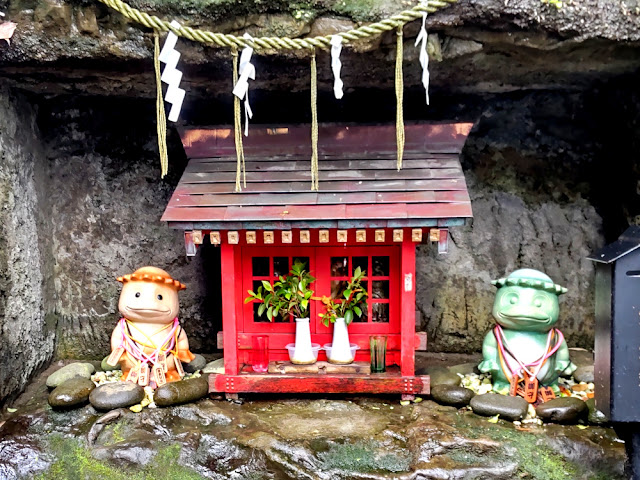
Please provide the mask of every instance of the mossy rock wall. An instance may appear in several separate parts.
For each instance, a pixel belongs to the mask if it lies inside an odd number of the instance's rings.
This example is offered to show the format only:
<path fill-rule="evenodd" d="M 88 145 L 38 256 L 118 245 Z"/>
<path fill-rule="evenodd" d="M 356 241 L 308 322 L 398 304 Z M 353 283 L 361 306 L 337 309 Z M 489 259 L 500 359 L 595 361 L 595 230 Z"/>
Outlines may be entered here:
<path fill-rule="evenodd" d="M 54 304 L 54 260 L 51 247 L 52 243 L 50 215 L 45 193 L 46 179 L 44 153 L 36 124 L 36 113 L 25 99 L 11 93 L 2 86 L 0 92 L 0 401 L 21 392 L 31 377 L 50 362 L 54 351 L 56 319 Z"/>

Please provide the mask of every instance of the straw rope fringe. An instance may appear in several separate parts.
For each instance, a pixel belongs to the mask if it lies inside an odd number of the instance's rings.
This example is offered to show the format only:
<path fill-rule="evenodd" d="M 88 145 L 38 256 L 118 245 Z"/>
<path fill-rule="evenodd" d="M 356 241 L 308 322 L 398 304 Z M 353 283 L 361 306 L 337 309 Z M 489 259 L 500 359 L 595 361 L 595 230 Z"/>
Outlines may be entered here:
<path fill-rule="evenodd" d="M 161 168 L 161 178 L 164 178 L 168 172 L 168 156 L 166 134 L 167 134 L 166 119 L 161 80 L 161 75 L 159 57 L 160 50 L 159 41 L 159 36 L 158 31 L 154 29 L 154 62 L 157 90 L 156 111 L 158 146 Z"/>
<path fill-rule="evenodd" d="M 405 142 L 405 134 L 403 114 L 403 31 L 402 27 L 398 27 L 397 32 L 397 45 L 396 54 L 395 77 L 395 89 L 397 105 L 396 118 L 396 130 L 397 152 L 397 170 L 399 171 L 402 167 L 403 157 Z"/>
<path fill-rule="evenodd" d="M 219 33 L 183 26 L 176 28 L 166 21 L 131 7 L 121 0 L 98 0 L 130 19 L 152 29 L 165 32 L 170 30 L 180 37 L 214 46 L 232 48 L 230 47 L 243 48 L 249 45 L 244 38 L 228 34 Z M 338 34 L 343 37 L 343 44 L 350 44 L 362 39 L 378 36 L 382 33 L 396 29 L 411 21 L 422 18 L 422 12 L 433 13 L 452 4 L 458 0 L 427 0 L 412 8 L 401 12 L 386 19 Z M 330 48 L 331 35 L 305 38 L 269 37 L 261 37 L 253 38 L 250 45 L 256 50 L 295 50 L 317 48 L 326 49 Z"/>
<path fill-rule="evenodd" d="M 241 176 L 244 181 L 244 186 L 246 189 L 246 177 L 245 162 L 243 146 L 241 119 L 241 112 L 240 99 L 236 96 L 232 94 L 234 103 L 234 131 L 235 147 L 237 159 L 236 179 L 235 190 L 237 192 L 241 191 Z M 233 75 L 232 79 L 233 83 L 232 89 L 238 81 L 238 51 L 235 45 L 232 49 L 232 63 Z"/>
<path fill-rule="evenodd" d="M 312 148 L 311 165 L 311 179 L 312 181 L 311 190 L 319 190 L 319 184 L 318 145 L 318 127 L 317 104 L 317 73 L 316 54 L 314 48 L 311 58 L 311 84 L 310 88 L 311 92 L 311 111 L 312 115 L 311 134 L 311 144 Z"/>

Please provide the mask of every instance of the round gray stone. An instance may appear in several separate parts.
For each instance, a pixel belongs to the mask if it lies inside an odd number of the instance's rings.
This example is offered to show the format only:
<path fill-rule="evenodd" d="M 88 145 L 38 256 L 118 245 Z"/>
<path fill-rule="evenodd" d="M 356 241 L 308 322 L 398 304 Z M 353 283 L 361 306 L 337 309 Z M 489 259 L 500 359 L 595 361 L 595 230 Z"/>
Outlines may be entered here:
<path fill-rule="evenodd" d="M 430 377 L 430 382 L 431 386 L 440 385 L 447 385 L 460 386 L 461 378 L 455 373 L 451 371 L 447 368 L 438 366 L 433 367 L 428 367 L 425 371 Z"/>
<path fill-rule="evenodd" d="M 90 393 L 89 400 L 93 407 L 99 410 L 110 410 L 118 408 L 127 407 L 140 403 L 145 395 L 143 387 L 129 382 L 114 382 L 101 385 Z"/>
<path fill-rule="evenodd" d="M 221 358 L 208 363 L 202 370 L 202 373 L 206 374 L 215 373 L 225 373 L 224 358 Z"/>
<path fill-rule="evenodd" d="M 55 388 L 50 394 L 48 398 L 49 404 L 54 408 L 68 408 L 78 406 L 87 403 L 91 392 L 95 389 L 95 384 L 89 379 L 82 377 L 74 377 L 64 382 Z"/>
<path fill-rule="evenodd" d="M 97 360 L 91 360 L 86 363 L 91 363 L 94 367 L 94 371 L 96 372 L 105 371 L 102 369 L 101 362 L 102 361 Z"/>
<path fill-rule="evenodd" d="M 192 362 L 186 363 L 183 365 L 185 372 L 190 373 L 194 373 L 199 370 L 202 370 L 207 364 L 206 360 L 203 356 L 199 354 L 195 354 L 195 358 Z"/>
<path fill-rule="evenodd" d="M 577 398 L 571 397 L 562 397 L 553 399 L 541 404 L 536 407 L 536 413 L 543 421 L 557 423 L 562 423 L 566 424 L 575 423 L 582 418 L 586 418 L 588 413 L 588 408 L 585 402 Z"/>
<path fill-rule="evenodd" d="M 473 373 L 477 374 L 481 373 L 478 368 L 478 362 L 468 362 L 470 363 L 465 363 L 448 367 L 448 370 L 456 374 L 468 375 Z"/>
<path fill-rule="evenodd" d="M 120 366 L 119 365 L 113 366 L 107 363 L 109 356 L 107 356 L 102 360 L 101 365 L 102 370 L 106 372 L 108 371 L 119 370 Z"/>
<path fill-rule="evenodd" d="M 526 416 L 528 409 L 528 402 L 520 397 L 507 396 L 491 393 L 486 394 L 477 395 L 470 400 L 470 405 L 474 413 L 486 416 L 491 416 L 500 415 L 501 418 L 513 421 L 522 419 Z"/>
<path fill-rule="evenodd" d="M 594 365 L 578 367 L 573 374 L 574 380 L 577 382 L 583 382 L 590 383 L 594 382 Z"/>
<path fill-rule="evenodd" d="M 604 413 L 596 408 L 596 403 L 594 398 L 590 398 L 585 403 L 587 406 L 589 411 L 588 414 L 588 422 L 592 424 L 598 425 L 602 425 L 608 423 L 608 419 Z"/>
<path fill-rule="evenodd" d="M 593 352 L 586 350 L 582 348 L 569 348 L 570 358 L 573 363 L 579 368 L 585 366 L 592 366 L 594 363 L 594 356 Z"/>
<path fill-rule="evenodd" d="M 95 367 L 90 363 L 72 363 L 54 372 L 47 378 L 46 383 L 47 387 L 51 388 L 55 388 L 57 387 L 66 381 L 75 377 L 81 377 L 89 379 L 95 371 Z"/>
<path fill-rule="evenodd" d="M 154 401 L 158 406 L 163 407 L 194 401 L 206 396 L 208 392 L 208 383 L 207 376 L 204 376 L 191 379 L 168 383 L 158 388 L 154 395 Z"/>
<path fill-rule="evenodd" d="M 436 385 L 431 388 L 431 397 L 437 402 L 441 404 L 460 408 L 468 405 L 471 400 L 476 394 L 471 390 L 466 388 L 453 385 Z"/>

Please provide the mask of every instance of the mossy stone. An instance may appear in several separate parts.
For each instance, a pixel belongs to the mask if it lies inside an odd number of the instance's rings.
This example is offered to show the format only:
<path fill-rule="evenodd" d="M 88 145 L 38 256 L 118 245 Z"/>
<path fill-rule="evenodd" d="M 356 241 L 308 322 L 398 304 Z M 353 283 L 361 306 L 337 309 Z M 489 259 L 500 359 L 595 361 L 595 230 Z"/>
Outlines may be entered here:
<path fill-rule="evenodd" d="M 225 373 L 224 358 L 221 358 L 208 363 L 202 370 L 202 374 L 207 374 L 214 373 L 221 374 Z"/>
<path fill-rule="evenodd" d="M 199 377 L 165 384 L 157 389 L 154 395 L 154 401 L 158 406 L 163 407 L 194 401 L 206 396 L 208 392 L 208 376 Z"/>
<path fill-rule="evenodd" d="M 144 389 L 139 385 L 128 382 L 113 382 L 101 385 L 91 392 L 89 399 L 93 407 L 101 411 L 112 410 L 117 408 L 128 407 L 141 402 L 145 395 Z"/>
<path fill-rule="evenodd" d="M 102 370 L 106 372 L 109 371 L 121 369 L 119 365 L 113 366 L 106 362 L 108 361 L 109 356 L 107 356 L 102 360 L 101 365 Z"/>
<path fill-rule="evenodd" d="M 194 373 L 199 370 L 202 370 L 207 364 L 206 360 L 203 356 L 199 354 L 195 354 L 195 358 L 191 362 L 183 364 L 185 372 L 190 373 Z"/>
<path fill-rule="evenodd" d="M 79 406 L 88 402 L 90 393 L 96 388 L 94 383 L 89 379 L 81 377 L 74 377 L 64 382 L 55 388 L 50 394 L 48 398 L 48 403 L 54 408 L 69 408 Z"/>
<path fill-rule="evenodd" d="M 448 367 L 449 371 L 456 374 L 466 375 L 475 374 L 479 374 L 480 372 L 478 368 L 478 362 L 469 362 Z"/>
<path fill-rule="evenodd" d="M 471 400 L 476 394 L 471 390 L 466 388 L 453 385 L 435 385 L 431 390 L 431 397 L 437 402 L 443 405 L 452 406 L 460 408 L 468 405 Z"/>
<path fill-rule="evenodd" d="M 548 422 L 568 424 L 575 423 L 579 420 L 588 416 L 588 407 L 584 401 L 573 397 L 561 397 L 553 399 L 541 404 L 536 407 L 536 414 L 544 421 Z"/>
<path fill-rule="evenodd" d="M 47 387 L 51 388 L 55 388 L 67 381 L 75 377 L 80 377 L 89 379 L 95 371 L 95 367 L 90 363 L 72 363 L 65 366 L 56 371 L 47 378 L 46 383 Z"/>
<path fill-rule="evenodd" d="M 438 366 L 430 367 L 425 369 L 426 373 L 430 376 L 430 382 L 431 386 L 440 385 L 446 385 L 459 386 L 461 382 L 460 376 L 455 373 L 451 371 L 447 368 Z"/>
<path fill-rule="evenodd" d="M 485 416 L 493 416 L 498 415 L 502 418 L 513 421 L 522 419 L 527 415 L 529 405 L 524 398 L 501 395 L 492 393 L 477 395 L 471 399 L 470 404 L 474 413 Z"/>
<path fill-rule="evenodd" d="M 586 366 L 578 367 L 573 374 L 574 380 L 577 382 L 581 382 L 590 383 L 594 382 L 594 366 L 592 365 Z"/>
<path fill-rule="evenodd" d="M 595 398 L 590 398 L 585 403 L 589 411 L 588 414 L 588 422 L 592 424 L 598 425 L 602 425 L 608 423 L 608 419 L 604 413 L 596 408 Z"/>

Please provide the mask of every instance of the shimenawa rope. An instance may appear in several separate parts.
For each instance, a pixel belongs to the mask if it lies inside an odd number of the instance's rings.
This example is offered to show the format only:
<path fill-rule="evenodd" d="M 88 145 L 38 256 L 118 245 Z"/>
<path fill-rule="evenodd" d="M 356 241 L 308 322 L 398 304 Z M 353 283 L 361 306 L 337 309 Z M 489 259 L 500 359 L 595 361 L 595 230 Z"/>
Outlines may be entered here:
<path fill-rule="evenodd" d="M 168 22 L 134 8 L 121 0 L 98 0 L 106 5 L 119 12 L 126 17 L 139 23 L 149 28 L 165 32 L 171 30 L 177 35 L 188 39 L 213 46 L 229 48 L 233 46 L 240 48 L 251 46 L 256 50 L 297 50 L 314 48 L 329 49 L 332 35 L 304 38 L 270 37 L 262 37 L 252 38 L 251 45 L 243 38 L 228 34 L 211 32 L 186 26 L 174 27 Z M 343 37 L 343 44 L 353 43 L 359 40 L 377 36 L 385 32 L 393 30 L 407 23 L 422 17 L 422 12 L 433 13 L 458 1 L 456 0 L 427 0 L 409 9 L 377 22 L 337 34 Z"/>
<path fill-rule="evenodd" d="M 161 80 L 161 75 L 159 57 L 160 48 L 159 45 L 159 36 L 158 31 L 154 29 L 154 62 L 156 81 L 157 91 L 156 108 L 158 145 L 161 167 L 161 178 L 164 178 L 168 171 L 168 157 L 166 135 L 167 130 L 166 123 L 166 119 Z"/>
<path fill-rule="evenodd" d="M 405 135 L 403 113 L 403 34 L 403 29 L 400 25 L 397 30 L 397 43 L 396 54 L 395 77 L 395 89 L 397 106 L 396 107 L 396 130 L 397 152 L 397 166 L 398 172 L 402 167 L 405 139 Z"/>
<path fill-rule="evenodd" d="M 241 117 L 240 98 L 232 94 L 234 102 L 234 136 L 237 161 L 235 192 L 241 191 L 241 176 L 244 176 L 244 186 L 246 189 L 246 178 L 245 163 L 243 145 L 241 121 Z M 233 87 L 238 81 L 238 52 L 237 47 L 233 46 L 232 50 Z"/>
<path fill-rule="evenodd" d="M 213 46 L 232 48 L 234 71 L 234 86 L 237 81 L 237 48 L 249 46 L 246 39 L 232 35 L 212 32 L 183 26 L 176 28 L 168 22 L 131 7 L 121 0 L 99 0 L 126 17 L 154 30 L 154 59 L 158 92 L 157 97 L 158 137 L 162 171 L 162 177 L 167 174 L 168 163 L 166 143 L 166 121 L 160 81 L 160 68 L 158 58 L 159 46 L 158 31 L 171 31 L 180 36 Z M 432 13 L 453 3 L 458 0 L 425 0 L 412 8 L 375 23 L 339 33 L 345 44 L 372 37 L 395 29 L 397 36 L 395 83 L 397 106 L 396 118 L 397 164 L 398 171 L 402 166 L 405 138 L 403 114 L 403 80 L 402 67 L 403 47 L 402 28 L 406 23 L 422 17 L 422 12 Z M 317 120 L 317 71 L 315 55 L 315 48 L 329 49 L 332 35 L 295 39 L 284 37 L 262 37 L 252 38 L 250 46 L 255 50 L 312 49 L 311 72 L 312 130 L 312 190 L 318 190 L 318 162 L 317 143 L 318 139 Z M 235 140 L 238 165 L 236 175 L 236 192 L 241 190 L 241 174 L 244 178 L 244 186 L 246 186 L 245 162 L 242 141 L 239 99 L 234 96 L 234 114 Z"/>
<path fill-rule="evenodd" d="M 311 163 L 311 190 L 319 190 L 319 184 L 318 145 L 318 127 L 317 104 L 317 73 L 316 54 L 314 48 L 311 58 L 311 83 L 310 87 L 311 93 L 311 111 L 312 115 L 311 132 L 311 144 L 312 148 Z"/>

